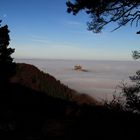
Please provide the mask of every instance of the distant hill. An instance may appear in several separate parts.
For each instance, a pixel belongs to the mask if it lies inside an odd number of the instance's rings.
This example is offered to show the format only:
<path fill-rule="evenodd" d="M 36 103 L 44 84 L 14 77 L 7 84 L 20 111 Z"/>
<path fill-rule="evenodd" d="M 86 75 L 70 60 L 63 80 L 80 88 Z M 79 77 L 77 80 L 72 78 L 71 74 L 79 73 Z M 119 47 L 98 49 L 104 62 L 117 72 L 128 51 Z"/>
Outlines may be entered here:
<path fill-rule="evenodd" d="M 90 104 L 94 104 L 98 105 L 102 103 L 100 103 L 94 99 L 89 96 L 89 95 L 77 93 L 76 91 L 69 88 L 63 84 L 58 80 L 57 80 L 52 76 L 39 70 L 38 68 L 32 65 L 23 63 L 18 63 L 16 67 L 16 75 L 10 79 L 12 83 L 17 83 L 29 88 L 30 88 L 36 91 L 44 92 L 48 95 L 55 97 L 57 97 L 63 99 L 77 102 L 79 104 L 85 104 L 83 103 Z"/>

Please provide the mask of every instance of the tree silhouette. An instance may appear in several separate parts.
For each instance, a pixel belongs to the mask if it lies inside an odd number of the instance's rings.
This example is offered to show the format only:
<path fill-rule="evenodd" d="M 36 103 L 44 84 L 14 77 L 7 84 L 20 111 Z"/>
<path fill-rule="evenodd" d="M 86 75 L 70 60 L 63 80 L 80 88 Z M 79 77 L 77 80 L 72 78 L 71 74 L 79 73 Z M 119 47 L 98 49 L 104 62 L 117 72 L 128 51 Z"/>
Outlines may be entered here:
<path fill-rule="evenodd" d="M 70 2 L 73 0 L 68 0 L 70 1 L 66 2 L 67 8 L 67 12 L 69 13 L 73 13 L 73 15 L 76 15 L 79 11 L 83 10 L 91 17 L 91 21 L 87 23 L 88 27 L 88 30 L 95 32 L 93 33 L 98 33 L 102 31 L 103 27 L 112 22 L 117 23 L 117 25 L 115 29 L 113 31 L 129 23 L 131 25 L 135 24 L 137 27 L 140 19 L 140 9 L 139 11 L 140 6 L 140 2 L 139 0 L 135 1 L 137 0 L 75 0 L 74 2 Z M 137 33 L 139 33 L 138 31 Z"/>
<path fill-rule="evenodd" d="M 9 32 L 8 27 L 7 25 L 3 26 L 2 27 L 0 23 L 0 83 L 4 83 L 8 81 L 10 76 L 12 76 L 12 75 L 14 71 L 15 63 L 13 62 L 13 58 L 11 56 L 12 52 L 13 54 L 15 50 L 11 48 L 8 48 L 9 43 L 10 39 L 9 34 L 10 30 Z M 0 22 L 1 24 L 1 20 Z"/>

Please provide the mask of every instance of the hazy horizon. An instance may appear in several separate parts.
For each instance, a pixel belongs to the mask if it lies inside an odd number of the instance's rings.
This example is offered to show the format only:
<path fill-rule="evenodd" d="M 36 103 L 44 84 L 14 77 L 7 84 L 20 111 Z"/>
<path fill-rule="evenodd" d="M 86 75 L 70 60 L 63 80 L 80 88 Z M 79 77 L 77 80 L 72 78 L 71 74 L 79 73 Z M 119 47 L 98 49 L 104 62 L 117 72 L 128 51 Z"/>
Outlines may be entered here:
<path fill-rule="evenodd" d="M 88 61 L 125 61 L 123 62 L 128 61 L 132 61 L 137 63 L 139 60 L 133 59 L 132 56 L 128 59 L 124 59 L 118 58 L 114 59 L 110 59 L 96 58 L 86 58 L 88 59 L 84 58 L 55 58 L 47 57 L 47 56 L 42 58 L 40 57 L 16 57 L 13 53 L 12 58 L 13 56 L 14 60 L 19 60 L 17 59 L 21 60 L 19 59 L 24 60 L 66 60 L 70 61 L 68 60 L 76 61 L 74 60 Z"/>

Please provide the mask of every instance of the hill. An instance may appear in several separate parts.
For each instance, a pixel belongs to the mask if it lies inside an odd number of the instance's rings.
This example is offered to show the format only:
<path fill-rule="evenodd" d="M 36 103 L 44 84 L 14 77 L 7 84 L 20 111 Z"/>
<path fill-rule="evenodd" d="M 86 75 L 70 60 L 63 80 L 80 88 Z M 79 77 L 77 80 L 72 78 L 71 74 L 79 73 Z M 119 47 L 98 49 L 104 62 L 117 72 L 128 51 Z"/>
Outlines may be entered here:
<path fill-rule="evenodd" d="M 100 103 L 88 95 L 84 94 L 77 93 L 76 91 L 69 88 L 63 84 L 58 80 L 57 80 L 52 76 L 39 70 L 39 69 L 32 65 L 28 64 L 20 63 L 21 64 L 17 64 L 16 69 L 16 75 L 10 79 L 12 83 L 17 83 L 29 88 L 30 88 L 36 91 L 44 92 L 51 96 L 56 97 L 67 100 L 74 101 L 80 104 L 86 103 L 87 104 L 97 104 L 99 105 Z"/>
<path fill-rule="evenodd" d="M 29 88 L 16 84 L 7 84 L 7 85 L 0 87 L 1 94 L 0 95 L 0 140 L 8 140 L 12 139 L 17 140 L 46 140 L 44 139 L 51 140 L 57 140 L 61 139 L 62 140 L 81 139 L 85 140 L 97 138 L 95 139 L 112 139 L 117 138 L 115 139 L 125 138 L 136 139 L 139 135 L 139 131 L 138 127 L 140 124 L 140 117 L 138 114 L 134 114 L 127 112 L 118 111 L 107 108 L 103 106 L 87 105 L 86 104 L 80 105 L 76 104 L 75 102 L 63 100 L 62 99 L 49 96 L 46 93 L 38 92 Z"/>
<path fill-rule="evenodd" d="M 75 99 L 74 102 L 72 99 L 68 100 L 60 98 L 49 93 L 39 91 L 40 87 L 36 88 L 34 84 L 37 82 L 29 83 L 32 81 L 29 81 L 35 73 L 41 73 L 38 69 L 33 66 L 24 64 L 17 64 L 17 70 L 23 70 L 21 71 L 17 71 L 17 74 L 11 79 L 11 83 L 8 83 L 4 85 L 0 85 L 0 139 L 4 140 L 8 139 L 21 140 L 65 140 L 79 139 L 83 140 L 94 139 L 119 139 L 121 138 L 128 139 L 126 138 L 135 139 L 139 136 L 140 116 L 139 114 L 134 114 L 130 112 L 115 109 L 111 108 L 110 109 L 105 106 L 98 106 L 94 104 L 77 103 Z M 25 76 L 19 78 L 18 75 L 22 75 L 24 72 Z M 50 86 L 52 81 L 58 81 L 50 76 L 54 80 L 50 81 Z M 28 81 L 28 85 L 25 81 L 26 80 Z M 28 69 L 23 69 L 26 67 Z M 45 74 L 41 72 L 43 75 Z"/>

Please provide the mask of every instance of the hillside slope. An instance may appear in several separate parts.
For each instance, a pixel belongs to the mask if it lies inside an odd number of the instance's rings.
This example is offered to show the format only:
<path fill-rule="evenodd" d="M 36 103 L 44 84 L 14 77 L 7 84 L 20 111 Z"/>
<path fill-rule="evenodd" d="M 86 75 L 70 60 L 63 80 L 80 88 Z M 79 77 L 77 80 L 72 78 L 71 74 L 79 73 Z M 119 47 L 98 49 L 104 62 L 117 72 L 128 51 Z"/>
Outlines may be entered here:
<path fill-rule="evenodd" d="M 7 85 L 0 87 L 0 140 L 8 140 L 12 139 L 17 140 L 67 140 L 78 139 L 84 140 L 95 139 L 118 139 L 122 138 L 127 139 L 127 138 L 134 139 L 138 138 L 139 134 L 140 116 L 136 114 L 133 114 L 128 112 L 124 112 L 108 109 L 103 106 L 83 105 L 79 105 L 74 102 L 63 100 L 62 99 L 49 96 L 46 93 L 38 92 L 29 88 L 16 84 L 7 84 Z"/>
<path fill-rule="evenodd" d="M 11 80 L 12 83 L 17 83 L 30 88 L 37 91 L 44 92 L 51 96 L 72 101 L 74 101 L 80 104 L 86 103 L 87 104 L 97 104 L 99 105 L 100 103 L 96 101 L 96 100 L 85 94 L 81 94 L 76 92 L 76 91 L 71 89 L 64 85 L 58 80 L 57 80 L 52 76 L 39 70 L 39 69 L 32 65 L 28 64 L 21 63 L 23 64 L 17 64 L 16 69 L 16 74 Z"/>
<path fill-rule="evenodd" d="M 31 76 L 37 76 L 37 72 L 40 76 L 40 71 L 33 66 L 24 64 L 17 65 L 18 72 L 16 76 L 11 79 L 12 83 L 8 83 L 4 85 L 0 85 L 0 139 L 3 140 L 11 139 L 18 140 L 67 140 L 78 139 L 82 140 L 97 139 L 128 139 L 135 139 L 139 137 L 140 116 L 139 114 L 135 114 L 128 112 L 111 108 L 110 109 L 105 106 L 101 106 L 85 104 L 79 103 L 78 105 L 76 101 L 72 101 L 72 99 L 68 100 L 61 99 L 60 97 L 50 96 L 51 92 L 50 93 L 38 91 L 40 89 L 39 85 L 37 89 L 33 78 L 33 83 L 32 85 L 30 79 L 34 77 Z M 53 82 L 55 88 L 56 80 L 51 76 L 51 80 L 49 87 Z M 49 81 L 49 77 L 45 82 Z M 37 85 L 40 84 L 38 80 Z M 61 88 L 61 83 L 59 82 L 60 86 Z M 24 72 L 25 76 L 22 75 Z M 32 72 L 32 74 L 29 73 Z M 41 74 L 44 75 L 44 73 Z"/>

